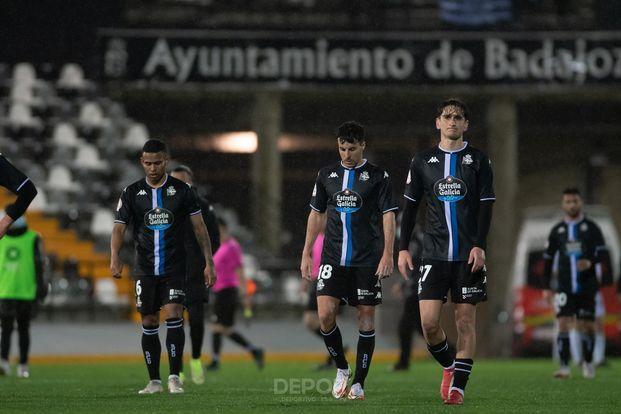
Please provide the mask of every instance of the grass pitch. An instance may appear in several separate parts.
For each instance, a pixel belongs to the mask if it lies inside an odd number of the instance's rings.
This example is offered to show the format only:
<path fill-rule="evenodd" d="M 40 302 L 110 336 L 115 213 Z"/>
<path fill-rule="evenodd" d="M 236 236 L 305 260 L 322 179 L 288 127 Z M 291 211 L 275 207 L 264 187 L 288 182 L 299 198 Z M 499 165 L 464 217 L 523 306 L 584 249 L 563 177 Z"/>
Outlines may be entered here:
<path fill-rule="evenodd" d="M 128 362 L 113 363 L 32 365 L 30 378 L 0 377 L 0 413 L 200 413 L 350 413 L 363 414 L 448 412 L 477 413 L 513 412 L 522 414 L 543 413 L 606 413 L 621 412 L 618 393 L 621 388 L 621 359 L 610 360 L 610 367 L 598 369 L 596 379 L 586 381 L 574 367 L 572 380 L 554 380 L 551 375 L 556 366 L 549 360 L 498 360 L 476 361 L 466 394 L 465 405 L 461 407 L 446 407 L 441 403 L 439 395 L 440 367 L 433 361 L 414 361 L 409 372 L 390 373 L 386 363 L 373 363 L 365 388 L 366 401 L 333 400 L 328 391 L 334 375 L 332 371 L 315 372 L 311 363 L 269 362 L 260 373 L 251 362 L 224 362 L 220 371 L 208 374 L 205 385 L 186 384 L 186 394 L 137 395 L 137 391 L 147 383 L 146 369 L 142 363 Z M 162 374 L 167 370 L 167 364 L 162 365 Z"/>

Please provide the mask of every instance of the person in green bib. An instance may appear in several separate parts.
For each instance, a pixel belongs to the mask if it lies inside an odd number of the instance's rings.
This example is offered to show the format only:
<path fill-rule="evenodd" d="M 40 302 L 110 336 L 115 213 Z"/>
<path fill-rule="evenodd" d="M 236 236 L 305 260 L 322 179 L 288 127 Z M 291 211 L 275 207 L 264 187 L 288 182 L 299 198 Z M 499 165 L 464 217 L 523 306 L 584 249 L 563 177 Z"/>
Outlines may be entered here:
<path fill-rule="evenodd" d="M 16 321 L 19 340 L 20 359 L 17 369 L 17 377 L 28 378 L 30 374 L 28 367 L 28 357 L 30 342 L 30 321 L 35 315 L 37 302 L 43 300 L 47 293 L 47 285 L 43 279 L 43 263 L 44 253 L 42 240 L 39 234 L 29 229 L 23 215 L 10 226 L 5 236 L 0 241 L 0 325 L 1 329 L 0 342 L 0 375 L 10 375 L 9 356 L 12 334 Z"/>

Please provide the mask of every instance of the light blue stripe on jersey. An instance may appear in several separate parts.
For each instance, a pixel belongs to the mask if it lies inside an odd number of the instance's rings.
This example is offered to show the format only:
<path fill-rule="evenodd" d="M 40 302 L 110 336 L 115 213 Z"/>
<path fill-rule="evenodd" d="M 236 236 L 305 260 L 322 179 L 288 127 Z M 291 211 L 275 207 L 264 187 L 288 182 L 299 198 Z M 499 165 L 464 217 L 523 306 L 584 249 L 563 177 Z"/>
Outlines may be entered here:
<path fill-rule="evenodd" d="M 159 265 L 159 275 L 164 274 L 165 264 L 165 230 L 160 230 L 159 250 L 160 261 Z M 163 191 L 162 187 L 157 189 L 157 203 L 158 207 L 163 208 L 162 191 Z"/>
<path fill-rule="evenodd" d="M 571 273 L 572 293 L 578 293 L 579 289 L 578 278 L 578 272 L 577 265 L 578 255 L 572 253 L 569 254 Z M 571 243 L 576 241 L 576 222 L 572 222 L 568 224 L 568 239 Z"/>
<path fill-rule="evenodd" d="M 459 256 L 459 237 L 458 233 L 457 210 L 457 205 L 455 201 L 450 204 L 452 234 L 453 252 L 453 256 Z M 450 175 L 456 178 L 456 168 L 457 154 L 451 153 L 450 158 Z"/>
<path fill-rule="evenodd" d="M 160 270 L 160 233 L 158 230 L 154 230 L 153 240 L 154 246 L 154 275 L 160 275 L 159 268 Z M 152 203 L 152 208 L 155 209 L 158 205 L 158 197 L 157 190 L 152 188 L 151 190 L 152 194 L 151 193 Z"/>
<path fill-rule="evenodd" d="M 353 253 L 353 242 L 351 221 L 352 219 L 352 213 L 346 213 L 346 221 L 348 237 L 347 244 L 347 248 L 346 261 L 345 259 L 346 266 L 350 266 Z M 348 171 L 349 177 L 347 183 L 347 188 L 353 191 L 353 187 L 355 180 L 355 170 L 353 169 Z"/>

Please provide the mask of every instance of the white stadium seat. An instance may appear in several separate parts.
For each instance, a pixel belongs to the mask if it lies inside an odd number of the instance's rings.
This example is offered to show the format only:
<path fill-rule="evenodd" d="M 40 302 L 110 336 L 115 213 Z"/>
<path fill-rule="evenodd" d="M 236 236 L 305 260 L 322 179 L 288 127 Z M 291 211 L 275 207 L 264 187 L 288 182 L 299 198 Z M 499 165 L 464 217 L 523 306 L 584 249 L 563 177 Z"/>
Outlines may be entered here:
<path fill-rule="evenodd" d="M 102 127 L 104 123 L 104 119 L 103 112 L 101 108 L 97 103 L 93 102 L 87 102 L 82 105 L 80 110 L 79 121 L 82 126 L 89 129 L 98 128 Z"/>
<path fill-rule="evenodd" d="M 81 142 L 77 136 L 77 133 L 73 125 L 66 123 L 60 123 L 55 126 L 52 140 L 55 146 L 58 146 L 74 148 L 81 146 Z"/>
<path fill-rule="evenodd" d="M 123 141 L 123 147 L 131 151 L 137 150 L 135 151 L 141 150 L 144 145 L 149 139 L 149 134 L 147 129 L 145 125 L 141 123 L 135 123 L 128 128 L 125 134 Z"/>
<path fill-rule="evenodd" d="M 80 190 L 81 186 L 77 183 L 73 181 L 72 175 L 70 170 L 66 166 L 62 165 L 54 165 L 50 170 L 46 184 L 46 187 L 51 190 L 67 192 L 75 192 Z"/>
<path fill-rule="evenodd" d="M 28 127 L 40 129 L 41 127 L 41 121 L 37 118 L 32 116 L 30 107 L 22 103 L 15 103 L 11 105 L 8 116 L 9 124 L 14 127 Z"/>
<path fill-rule="evenodd" d="M 59 88 L 67 89 L 80 90 L 85 89 L 87 86 L 82 68 L 76 64 L 65 64 L 62 68 L 60 74 L 57 84 Z"/>
<path fill-rule="evenodd" d="M 74 163 L 74 167 L 89 170 L 95 170 L 99 171 L 104 170 L 109 167 L 106 161 L 102 160 L 97 149 L 94 145 L 90 144 L 84 144 L 78 148 L 77 155 Z"/>
<path fill-rule="evenodd" d="M 99 208 L 95 211 L 92 217 L 90 228 L 91 234 L 95 236 L 110 236 L 114 225 L 114 215 L 111 210 Z"/>

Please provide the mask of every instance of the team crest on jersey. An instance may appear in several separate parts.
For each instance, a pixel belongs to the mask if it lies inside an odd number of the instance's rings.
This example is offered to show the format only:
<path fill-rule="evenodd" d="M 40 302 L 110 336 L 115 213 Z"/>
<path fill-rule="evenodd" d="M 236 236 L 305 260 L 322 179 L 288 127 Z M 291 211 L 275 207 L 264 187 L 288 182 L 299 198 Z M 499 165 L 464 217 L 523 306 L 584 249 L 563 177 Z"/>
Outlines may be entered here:
<path fill-rule="evenodd" d="M 588 230 L 588 226 L 587 223 L 582 223 L 580 227 L 580 230 L 584 232 L 586 232 Z"/>
<path fill-rule="evenodd" d="M 445 178 L 438 180 L 434 185 L 434 192 L 437 198 L 442 201 L 451 202 L 456 202 L 463 199 L 467 193 L 467 189 L 466 185 L 463 181 L 458 178 L 449 175 Z"/>
<path fill-rule="evenodd" d="M 369 180 L 370 177 L 368 172 L 367 171 L 363 171 L 360 176 L 360 181 L 365 181 Z"/>
<path fill-rule="evenodd" d="M 336 207 L 336 211 L 343 213 L 352 213 L 358 211 L 362 207 L 363 201 L 362 197 L 354 191 L 349 189 L 345 189 L 345 190 L 335 193 L 333 197 Z"/>
<path fill-rule="evenodd" d="M 473 163 L 473 160 L 471 154 L 467 154 L 463 157 L 462 162 L 462 164 L 469 165 Z"/>
<path fill-rule="evenodd" d="M 176 191 L 174 187 L 173 186 L 169 186 L 166 191 L 167 196 L 174 196 L 176 193 Z"/>
<path fill-rule="evenodd" d="M 172 212 L 166 209 L 160 207 L 156 207 L 145 214 L 144 219 L 145 226 L 151 230 L 157 231 L 166 230 L 173 224 L 174 220 L 174 216 Z"/>

